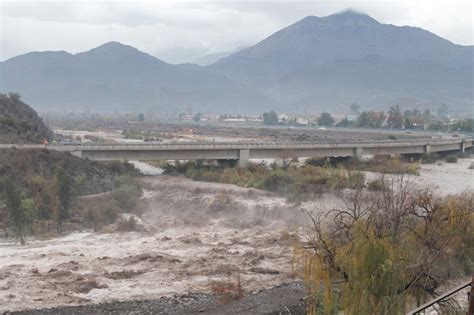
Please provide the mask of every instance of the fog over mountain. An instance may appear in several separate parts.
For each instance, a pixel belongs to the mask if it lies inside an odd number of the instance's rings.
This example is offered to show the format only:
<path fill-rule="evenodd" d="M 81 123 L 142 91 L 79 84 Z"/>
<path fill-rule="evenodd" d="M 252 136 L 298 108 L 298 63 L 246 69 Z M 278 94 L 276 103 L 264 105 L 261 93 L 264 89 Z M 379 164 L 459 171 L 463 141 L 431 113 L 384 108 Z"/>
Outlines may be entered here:
<path fill-rule="evenodd" d="M 0 88 L 1 92 L 16 91 L 37 109 L 74 110 L 88 108 L 95 111 L 126 111 L 149 110 L 175 113 L 188 110 L 215 113 L 258 113 L 272 108 L 288 112 L 319 111 L 347 107 L 355 101 L 367 108 L 385 109 L 392 104 L 425 107 L 434 107 L 445 102 L 454 112 L 471 112 L 473 104 L 473 59 L 474 47 L 456 45 L 423 29 L 382 24 L 364 14 L 347 11 L 326 17 L 309 16 L 277 32 L 253 46 L 237 52 L 205 67 L 193 64 L 171 65 L 129 46 L 114 42 L 108 43 L 86 52 L 75 54 L 64 52 L 34 52 L 12 58 L 0 64 Z"/>

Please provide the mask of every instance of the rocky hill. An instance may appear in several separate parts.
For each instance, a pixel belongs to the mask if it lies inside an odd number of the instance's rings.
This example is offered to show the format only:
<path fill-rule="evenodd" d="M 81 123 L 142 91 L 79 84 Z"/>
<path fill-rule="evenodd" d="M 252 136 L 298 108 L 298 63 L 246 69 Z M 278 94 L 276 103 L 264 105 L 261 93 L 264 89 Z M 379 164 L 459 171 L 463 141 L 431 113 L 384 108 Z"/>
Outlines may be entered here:
<path fill-rule="evenodd" d="M 20 100 L 20 96 L 15 93 L 10 93 L 9 96 L 0 93 L 0 143 L 42 143 L 44 138 L 50 139 L 53 135 L 52 131 L 48 129 L 42 120 L 32 108 Z"/>

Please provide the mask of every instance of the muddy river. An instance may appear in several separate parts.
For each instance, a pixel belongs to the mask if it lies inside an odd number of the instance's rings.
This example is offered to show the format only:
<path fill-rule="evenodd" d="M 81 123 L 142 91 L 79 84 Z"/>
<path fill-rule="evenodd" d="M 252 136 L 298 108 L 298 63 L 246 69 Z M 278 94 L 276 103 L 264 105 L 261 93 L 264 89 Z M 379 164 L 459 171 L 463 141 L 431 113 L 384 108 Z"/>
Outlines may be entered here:
<path fill-rule="evenodd" d="M 262 191 L 234 186 L 191 181 L 182 177 L 148 176 L 143 179 L 146 189 L 144 196 L 148 209 L 138 222 L 143 232 L 97 233 L 90 231 L 77 232 L 57 238 L 45 240 L 29 239 L 26 246 L 19 246 L 5 240 L 0 239 L 0 311 L 15 310 L 120 300 L 146 299 L 188 292 L 211 292 L 216 283 L 235 283 L 239 276 L 244 291 L 250 292 L 293 280 L 292 259 L 294 245 L 308 221 L 299 207 L 305 207 L 315 211 L 332 206 L 335 200 L 328 195 L 315 202 L 297 206 L 287 203 L 284 199 Z M 457 164 L 423 165 L 419 176 L 414 176 L 409 179 L 419 187 L 433 186 L 441 193 L 445 194 L 462 192 L 468 189 L 474 190 L 474 170 L 468 169 L 474 159 L 460 159 Z M 151 175 L 159 174 L 159 170 L 137 162 L 136 166 Z"/>

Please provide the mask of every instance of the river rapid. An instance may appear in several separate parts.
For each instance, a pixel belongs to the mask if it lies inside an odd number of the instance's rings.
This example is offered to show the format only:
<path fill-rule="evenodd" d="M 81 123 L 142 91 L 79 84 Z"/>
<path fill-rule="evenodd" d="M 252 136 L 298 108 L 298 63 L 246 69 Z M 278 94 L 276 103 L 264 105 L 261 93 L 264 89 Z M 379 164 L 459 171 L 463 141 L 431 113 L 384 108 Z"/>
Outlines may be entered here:
<path fill-rule="evenodd" d="M 145 188 L 144 199 L 147 208 L 142 218 L 137 220 L 142 232 L 125 232 L 95 233 L 87 230 L 45 240 L 30 238 L 26 246 L 20 246 L 4 239 L 0 240 L 0 311 L 7 311 L 89 303 L 143 299 L 150 299 L 190 292 L 211 292 L 217 283 L 235 283 L 239 277 L 244 291 L 249 292 L 295 280 L 292 268 L 293 248 L 309 222 L 302 208 L 312 211 L 323 211 L 336 205 L 339 201 L 328 194 L 315 202 L 295 205 L 287 203 L 285 199 L 259 190 L 228 185 L 192 181 L 183 177 L 157 176 L 162 171 L 140 162 L 132 162 L 147 175 L 142 180 Z M 469 189 L 474 190 L 474 170 L 468 169 L 474 159 L 460 159 L 457 164 L 423 165 L 419 176 L 410 176 L 410 181 L 419 188 L 432 187 L 442 194 L 460 193 Z"/>

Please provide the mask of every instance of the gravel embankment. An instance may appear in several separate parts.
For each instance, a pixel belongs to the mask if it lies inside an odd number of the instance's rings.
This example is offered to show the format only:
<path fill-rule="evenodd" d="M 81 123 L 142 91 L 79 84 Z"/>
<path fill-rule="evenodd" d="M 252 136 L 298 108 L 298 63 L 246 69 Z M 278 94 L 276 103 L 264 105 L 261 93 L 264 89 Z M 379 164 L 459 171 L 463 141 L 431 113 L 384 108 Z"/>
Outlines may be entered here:
<path fill-rule="evenodd" d="M 68 315 L 83 314 L 87 315 L 138 314 L 306 314 L 306 308 L 304 302 L 304 290 L 302 282 L 294 282 L 269 289 L 261 290 L 239 300 L 224 304 L 222 302 L 222 298 L 217 295 L 195 293 L 163 298 L 152 300 L 105 303 L 89 305 L 61 307 L 57 308 L 9 312 L 3 313 L 10 315 L 47 315 L 51 314 L 64 315 Z"/>

